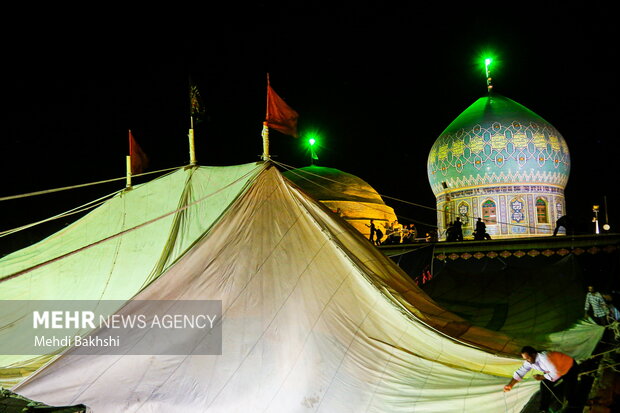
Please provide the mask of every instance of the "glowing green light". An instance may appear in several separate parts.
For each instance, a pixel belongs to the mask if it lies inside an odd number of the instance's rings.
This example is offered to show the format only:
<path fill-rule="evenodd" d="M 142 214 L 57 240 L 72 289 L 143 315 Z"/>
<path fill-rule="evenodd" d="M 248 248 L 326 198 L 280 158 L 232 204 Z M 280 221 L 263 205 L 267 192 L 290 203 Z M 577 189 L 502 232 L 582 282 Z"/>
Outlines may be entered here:
<path fill-rule="evenodd" d="M 492 62 L 492 58 L 485 58 L 484 60 L 485 64 L 485 68 L 486 76 L 489 77 L 489 72 L 490 74 L 489 67 Z"/>
<path fill-rule="evenodd" d="M 304 133 L 305 137 L 305 142 L 306 142 L 308 146 L 320 146 L 320 142 L 321 138 L 320 134 L 316 131 L 312 131 Z"/>
<path fill-rule="evenodd" d="M 491 47 L 484 47 L 477 51 L 473 57 L 472 55 L 471 64 L 472 69 L 477 74 L 481 73 L 485 75 L 485 78 L 488 92 L 491 92 L 493 88 L 493 83 L 492 72 L 495 74 L 500 73 L 502 64 L 502 56 L 500 52 Z"/>
<path fill-rule="evenodd" d="M 301 134 L 306 138 L 304 140 L 307 153 L 310 157 L 311 164 L 313 165 L 315 161 L 319 159 L 317 154 L 318 148 L 321 148 L 322 136 L 319 129 L 314 129 L 308 130 Z"/>

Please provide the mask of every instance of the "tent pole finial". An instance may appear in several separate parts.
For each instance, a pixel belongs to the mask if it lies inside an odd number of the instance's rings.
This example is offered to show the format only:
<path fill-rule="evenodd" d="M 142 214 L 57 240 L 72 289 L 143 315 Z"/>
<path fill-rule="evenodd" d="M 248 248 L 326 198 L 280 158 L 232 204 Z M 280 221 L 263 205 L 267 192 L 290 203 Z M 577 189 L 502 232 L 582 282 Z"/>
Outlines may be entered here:
<path fill-rule="evenodd" d="M 188 137 L 189 139 L 189 144 L 190 164 L 192 166 L 196 165 L 195 147 L 194 140 L 194 131 L 193 127 L 189 129 Z"/>
<path fill-rule="evenodd" d="M 263 152 L 262 157 L 263 161 L 265 161 L 270 160 L 269 147 L 269 129 L 267 125 L 267 121 L 263 122 L 263 127 L 261 135 L 262 135 L 263 141 Z"/>
<path fill-rule="evenodd" d="M 126 169 L 127 173 L 126 180 L 126 188 L 129 189 L 132 187 L 132 181 L 131 160 L 131 156 L 127 155 L 129 156 L 126 156 Z"/>

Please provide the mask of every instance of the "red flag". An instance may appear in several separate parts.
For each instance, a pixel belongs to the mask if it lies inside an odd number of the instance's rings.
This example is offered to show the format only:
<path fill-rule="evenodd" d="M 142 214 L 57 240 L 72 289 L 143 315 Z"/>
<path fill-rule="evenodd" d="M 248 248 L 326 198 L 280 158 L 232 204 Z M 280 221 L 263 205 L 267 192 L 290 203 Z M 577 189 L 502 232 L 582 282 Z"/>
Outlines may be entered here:
<path fill-rule="evenodd" d="M 130 129 L 129 132 L 129 152 L 131 164 L 131 174 L 140 174 L 147 168 L 149 161 L 147 157 L 138 144 L 135 140 Z"/>
<path fill-rule="evenodd" d="M 297 130 L 298 113 L 285 103 L 283 99 L 271 88 L 268 76 L 267 107 L 267 113 L 265 122 L 267 126 L 287 135 L 297 138 L 299 137 Z"/>

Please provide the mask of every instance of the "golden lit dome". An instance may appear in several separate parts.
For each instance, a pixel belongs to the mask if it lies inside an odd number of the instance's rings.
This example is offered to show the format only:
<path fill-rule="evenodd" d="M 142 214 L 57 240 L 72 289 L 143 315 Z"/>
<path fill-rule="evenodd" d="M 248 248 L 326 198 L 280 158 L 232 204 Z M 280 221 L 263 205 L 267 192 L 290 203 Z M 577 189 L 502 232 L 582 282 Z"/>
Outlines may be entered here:
<path fill-rule="evenodd" d="M 375 221 L 375 225 L 383 230 L 383 225 L 397 220 L 393 208 L 386 205 L 377 191 L 362 179 L 354 175 L 332 168 L 317 166 L 309 166 L 285 172 L 283 175 L 304 191 L 342 217 L 368 238 L 369 232 L 369 227 L 367 227 L 371 219 Z"/>

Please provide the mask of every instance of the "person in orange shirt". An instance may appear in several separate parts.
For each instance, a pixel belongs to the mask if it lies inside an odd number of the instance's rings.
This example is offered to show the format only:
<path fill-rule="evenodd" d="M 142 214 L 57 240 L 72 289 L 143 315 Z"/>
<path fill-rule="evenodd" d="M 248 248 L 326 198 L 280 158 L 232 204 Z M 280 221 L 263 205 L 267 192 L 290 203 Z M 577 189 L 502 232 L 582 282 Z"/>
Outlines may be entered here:
<path fill-rule="evenodd" d="M 510 391 L 514 385 L 522 380 L 527 373 L 532 369 L 537 370 L 544 374 L 533 374 L 534 379 L 541 381 L 540 390 L 540 408 L 542 413 L 548 410 L 551 400 L 551 393 L 560 379 L 563 378 L 564 388 L 563 399 L 568 401 L 569 408 L 576 407 L 578 368 L 576 361 L 570 356 L 560 352 L 554 351 L 539 351 L 530 346 L 524 346 L 521 351 L 521 355 L 524 360 L 523 365 L 515 372 L 511 381 L 503 387 L 505 392 Z"/>

